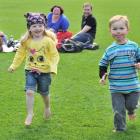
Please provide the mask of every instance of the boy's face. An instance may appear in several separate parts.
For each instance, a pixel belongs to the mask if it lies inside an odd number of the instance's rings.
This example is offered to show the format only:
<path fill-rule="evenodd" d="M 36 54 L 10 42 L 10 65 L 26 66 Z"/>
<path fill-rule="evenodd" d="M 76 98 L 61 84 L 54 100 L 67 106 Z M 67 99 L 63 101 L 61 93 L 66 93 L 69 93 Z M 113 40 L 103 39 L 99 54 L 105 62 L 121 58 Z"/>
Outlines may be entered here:
<path fill-rule="evenodd" d="M 124 21 L 120 20 L 121 21 L 117 21 L 113 23 L 112 24 L 110 28 L 110 33 L 111 31 L 112 36 L 117 42 L 121 42 L 125 40 L 125 37 L 128 33 L 128 28 L 125 23 Z"/>
<path fill-rule="evenodd" d="M 90 6 L 84 6 L 83 9 L 83 13 L 85 17 L 87 17 L 92 14 L 92 10 Z"/>
<path fill-rule="evenodd" d="M 44 32 L 45 28 L 43 24 L 35 24 L 31 25 L 31 26 L 29 30 L 30 31 L 32 36 L 34 37 L 32 38 L 38 38 L 42 37 Z"/>

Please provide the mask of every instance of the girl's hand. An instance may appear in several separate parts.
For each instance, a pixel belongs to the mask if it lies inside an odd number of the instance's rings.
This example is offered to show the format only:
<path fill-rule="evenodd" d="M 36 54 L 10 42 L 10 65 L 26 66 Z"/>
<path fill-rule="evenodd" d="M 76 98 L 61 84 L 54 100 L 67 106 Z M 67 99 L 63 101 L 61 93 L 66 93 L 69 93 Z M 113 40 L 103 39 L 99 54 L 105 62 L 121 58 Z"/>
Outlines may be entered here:
<path fill-rule="evenodd" d="M 136 64 L 133 65 L 138 69 L 140 69 L 140 63 L 136 63 Z"/>
<path fill-rule="evenodd" d="M 14 73 L 14 68 L 13 70 L 10 66 L 8 69 L 8 72 L 12 73 L 13 71 Z"/>
<path fill-rule="evenodd" d="M 101 85 L 105 85 L 106 83 L 106 81 L 107 73 L 105 73 L 102 78 L 101 80 L 100 78 L 100 83 Z"/>

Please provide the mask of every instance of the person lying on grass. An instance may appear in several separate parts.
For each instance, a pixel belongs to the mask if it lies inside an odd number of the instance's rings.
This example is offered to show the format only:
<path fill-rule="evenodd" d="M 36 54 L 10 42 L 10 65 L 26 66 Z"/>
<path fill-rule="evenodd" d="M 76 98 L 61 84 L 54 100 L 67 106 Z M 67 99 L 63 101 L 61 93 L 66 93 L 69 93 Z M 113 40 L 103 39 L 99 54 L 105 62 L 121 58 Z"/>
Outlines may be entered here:
<path fill-rule="evenodd" d="M 14 71 L 18 68 L 25 58 L 26 58 L 25 70 L 26 82 L 25 87 L 26 95 L 27 115 L 26 119 L 25 120 L 25 125 L 29 126 L 30 125 L 31 125 L 34 114 L 33 112 L 34 98 L 34 94 L 37 87 L 37 92 L 41 95 L 44 101 L 45 107 L 44 112 L 44 116 L 47 120 L 50 117 L 51 113 L 50 106 L 50 102 L 49 89 L 51 82 L 51 73 L 56 74 L 57 72 L 57 65 L 59 60 L 59 56 L 58 52 L 56 48 L 56 43 L 57 43 L 55 34 L 53 32 L 45 30 L 45 16 L 44 14 L 36 13 L 28 13 L 25 15 L 27 22 L 27 26 L 28 30 L 24 37 L 21 40 L 21 45 L 16 53 L 15 57 L 12 64 L 11 65 L 8 70 L 9 72 L 13 72 Z"/>
<path fill-rule="evenodd" d="M 134 42 L 126 38 L 127 33 L 128 35 L 129 29 L 129 22 L 127 16 L 117 15 L 113 17 L 112 17 L 109 22 L 109 28 L 113 38 L 114 38 L 115 42 L 114 42 L 108 47 L 103 55 L 101 60 L 99 64 L 99 74 L 101 79 L 100 82 L 101 84 L 105 84 L 105 80 L 107 75 L 107 68 L 110 64 L 110 70 L 108 78 L 109 79 L 111 96 L 112 98 L 112 105 L 114 112 L 114 132 L 122 132 L 126 130 L 126 109 L 128 112 L 128 116 L 129 120 L 134 120 L 136 116 L 135 112 L 133 111 L 136 109 L 138 102 L 140 90 L 140 84 L 139 82 L 136 68 L 140 69 L 140 49 L 137 43 Z"/>
<path fill-rule="evenodd" d="M 12 46 L 8 46 L 7 43 L 8 43 L 6 35 L 2 32 L 0 32 L 0 52 L 12 52 L 16 51 L 17 48 Z"/>

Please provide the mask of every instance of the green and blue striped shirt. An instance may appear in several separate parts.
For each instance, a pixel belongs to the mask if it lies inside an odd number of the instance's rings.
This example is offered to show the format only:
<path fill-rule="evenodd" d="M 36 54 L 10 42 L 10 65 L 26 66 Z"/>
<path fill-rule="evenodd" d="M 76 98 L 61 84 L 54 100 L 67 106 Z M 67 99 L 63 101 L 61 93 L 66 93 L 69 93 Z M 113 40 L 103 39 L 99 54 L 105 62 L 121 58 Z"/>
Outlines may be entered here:
<path fill-rule="evenodd" d="M 109 64 L 110 66 L 110 70 L 108 78 L 109 80 L 110 85 L 110 89 L 111 93 L 127 93 L 136 92 L 140 92 L 140 84 L 138 78 L 138 74 L 136 69 L 134 65 L 136 63 L 140 60 L 140 50 L 139 46 L 135 42 L 128 40 L 126 44 L 118 44 L 115 42 L 110 46 L 107 48 L 99 64 L 99 66 L 108 67 Z"/>

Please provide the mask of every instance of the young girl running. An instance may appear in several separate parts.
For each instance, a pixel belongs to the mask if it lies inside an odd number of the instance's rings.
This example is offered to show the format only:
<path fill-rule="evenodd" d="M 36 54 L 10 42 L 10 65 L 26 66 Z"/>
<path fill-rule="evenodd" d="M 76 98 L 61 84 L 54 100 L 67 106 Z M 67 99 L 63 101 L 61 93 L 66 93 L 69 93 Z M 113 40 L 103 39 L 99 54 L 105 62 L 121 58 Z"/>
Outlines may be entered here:
<path fill-rule="evenodd" d="M 34 114 L 33 111 L 34 98 L 34 94 L 36 91 L 42 96 L 45 106 L 44 112 L 44 116 L 47 120 L 51 115 L 50 104 L 49 87 L 51 83 L 51 74 L 56 74 L 57 72 L 57 66 L 59 59 L 59 55 L 57 51 L 56 46 L 57 41 L 54 33 L 45 30 L 45 16 L 44 14 L 36 13 L 28 13 L 25 15 L 27 22 L 27 27 L 28 31 L 27 32 L 21 40 L 21 45 L 16 53 L 15 57 L 12 64 L 11 65 L 8 70 L 9 72 L 13 72 L 14 71 L 18 68 L 25 58 L 26 58 L 25 71 L 26 82 L 25 87 L 26 95 L 27 115 L 26 119 L 25 120 L 25 125 L 31 125 Z"/>

